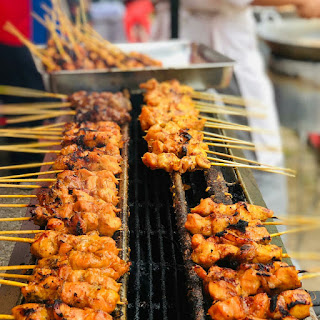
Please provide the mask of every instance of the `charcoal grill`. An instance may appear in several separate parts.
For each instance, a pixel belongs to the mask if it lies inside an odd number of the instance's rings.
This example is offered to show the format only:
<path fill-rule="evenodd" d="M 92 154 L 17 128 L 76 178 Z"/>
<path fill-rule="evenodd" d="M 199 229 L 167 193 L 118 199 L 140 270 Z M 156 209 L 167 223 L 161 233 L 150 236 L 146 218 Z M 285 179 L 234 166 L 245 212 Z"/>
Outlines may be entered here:
<path fill-rule="evenodd" d="M 246 169 L 236 169 L 226 168 L 218 169 L 214 167 L 206 172 L 198 171 L 181 175 L 177 173 L 169 174 L 160 170 L 152 171 L 142 164 L 141 158 L 147 149 L 147 145 L 143 138 L 144 134 L 137 119 L 143 101 L 141 95 L 132 95 L 133 106 L 132 121 L 129 132 L 130 140 L 128 152 L 129 175 L 123 177 L 123 183 L 121 189 L 122 204 L 124 208 L 129 208 L 130 216 L 128 223 L 128 228 L 130 235 L 129 245 L 130 257 L 132 264 L 129 279 L 124 278 L 124 282 L 128 281 L 128 286 L 122 292 L 122 301 L 128 300 L 128 304 L 117 311 L 117 319 L 144 320 L 180 320 L 201 320 L 208 319 L 206 313 L 210 305 L 210 300 L 203 296 L 202 283 L 192 270 L 192 264 L 190 260 L 190 236 L 184 228 L 184 222 L 190 207 L 197 205 L 202 198 L 214 195 L 216 200 L 227 203 L 244 200 L 259 205 L 265 205 L 251 172 Z M 8 313 L 17 301 L 17 288 L 2 286 L 0 290 L 0 313 Z M 30 256 L 25 244 L 22 249 L 18 243 L 11 259 L 10 264 L 30 263 Z M 273 242 L 278 245 L 284 246 L 278 237 Z M 122 237 L 122 243 L 125 248 L 128 237 Z M 30 230 L 30 224 L 25 223 L 22 228 Z M 276 232 L 276 228 L 270 225 L 269 232 Z M 126 189 L 126 183 L 127 177 L 129 183 Z"/>

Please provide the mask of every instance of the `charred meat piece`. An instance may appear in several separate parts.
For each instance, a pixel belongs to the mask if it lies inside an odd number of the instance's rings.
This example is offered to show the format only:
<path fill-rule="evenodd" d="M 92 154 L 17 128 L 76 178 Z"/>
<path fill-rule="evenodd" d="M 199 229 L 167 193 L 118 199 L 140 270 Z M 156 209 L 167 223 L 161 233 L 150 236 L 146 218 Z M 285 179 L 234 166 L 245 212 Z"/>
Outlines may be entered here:
<path fill-rule="evenodd" d="M 275 294 L 287 290 L 296 289 L 302 286 L 298 276 L 299 271 L 294 267 L 282 262 L 274 262 L 266 265 L 258 264 L 242 264 L 235 270 L 227 268 L 222 268 L 217 266 L 213 266 L 209 269 L 208 274 L 199 266 L 195 266 L 195 270 L 199 277 L 203 279 L 205 288 L 206 290 L 214 301 L 223 301 L 235 296 L 245 297 L 264 292 L 268 294 Z"/>
<path fill-rule="evenodd" d="M 259 263 L 266 264 L 275 261 L 282 261 L 282 248 L 272 244 L 265 245 L 259 244 L 253 241 L 243 244 L 242 239 L 238 242 L 236 237 L 232 236 L 232 243 L 227 237 L 211 237 L 206 239 L 201 235 L 197 234 L 192 237 L 192 245 L 193 251 L 191 257 L 194 262 L 206 268 L 209 268 L 218 262 L 226 262 L 229 264 L 236 263 Z"/>
<path fill-rule="evenodd" d="M 210 162 L 208 161 L 206 156 L 199 155 L 193 156 L 186 156 L 180 159 L 174 154 L 170 153 L 166 153 L 156 154 L 147 152 L 142 158 L 143 163 L 148 167 L 153 170 L 158 169 L 162 169 L 168 172 L 176 171 L 182 173 L 189 171 L 194 171 L 200 169 L 206 169 L 210 168 Z"/>
<path fill-rule="evenodd" d="M 64 255 L 71 251 L 92 252 L 97 252 L 101 250 L 106 250 L 112 253 L 117 255 L 119 251 L 116 246 L 115 241 L 110 237 L 100 237 L 97 231 L 87 235 L 77 236 L 65 234 L 59 232 L 51 231 L 43 231 L 45 232 L 36 235 L 34 241 L 31 246 L 31 253 L 38 258 L 42 258 L 49 257 L 53 255 Z"/>
<path fill-rule="evenodd" d="M 213 320 L 223 320 L 227 319 L 232 320 L 238 320 L 252 317 L 262 319 L 284 319 L 291 316 L 297 319 L 304 319 L 310 315 L 310 308 L 312 305 L 312 301 L 310 296 L 306 291 L 299 289 L 295 290 L 291 290 L 285 291 L 278 295 L 270 298 L 266 293 L 261 293 L 254 296 L 246 297 L 233 297 L 224 301 L 221 301 L 213 304 L 209 310 L 209 314 Z"/>
<path fill-rule="evenodd" d="M 235 204 L 230 205 L 226 205 L 222 203 L 215 203 L 212 198 L 207 198 L 201 200 L 199 205 L 192 209 L 191 210 L 192 213 L 197 213 L 203 216 L 207 216 L 211 214 L 218 214 L 216 213 L 227 215 L 240 215 L 243 220 L 251 219 L 256 219 L 264 221 L 273 216 L 273 211 L 263 207 L 255 205 L 244 203 L 246 202 L 239 202 Z"/>
<path fill-rule="evenodd" d="M 82 309 L 70 307 L 64 303 L 60 301 L 55 301 L 53 305 L 32 303 L 24 304 L 16 306 L 12 309 L 12 313 L 16 320 L 75 320 L 73 319 L 82 320 L 112 320 L 112 316 L 104 311 L 87 308 Z"/>

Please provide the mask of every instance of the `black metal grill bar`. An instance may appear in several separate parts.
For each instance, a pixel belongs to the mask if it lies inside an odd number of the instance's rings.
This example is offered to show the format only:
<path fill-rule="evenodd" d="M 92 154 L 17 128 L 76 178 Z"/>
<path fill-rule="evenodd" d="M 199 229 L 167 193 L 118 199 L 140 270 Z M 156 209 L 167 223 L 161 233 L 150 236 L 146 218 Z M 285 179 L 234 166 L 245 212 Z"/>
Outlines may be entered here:
<path fill-rule="evenodd" d="M 140 307 L 141 275 L 141 252 L 139 232 L 138 232 L 140 224 L 140 218 L 138 214 L 131 214 L 131 219 L 129 220 L 134 220 L 134 230 L 136 231 L 134 235 L 134 242 L 135 246 L 133 251 L 131 252 L 135 254 L 135 256 L 131 256 L 131 259 L 135 265 L 134 289 L 135 290 L 134 313 L 134 320 L 140 320 Z M 130 146 L 134 146 L 139 137 L 138 138 L 139 131 L 137 127 L 137 122 L 133 121 L 132 125 L 134 130 L 131 130 L 131 137 L 133 137 L 133 140 Z M 130 161 L 130 167 L 133 168 L 134 177 L 139 177 L 138 170 L 138 163 L 134 161 Z M 139 183 L 135 183 L 134 194 L 134 199 L 138 199 L 139 191 Z M 134 152 L 133 153 L 133 159 L 138 159 L 138 154 L 137 148 L 130 147 L 130 153 Z M 134 213 L 138 212 L 138 205 L 139 207 L 138 201 L 134 201 Z M 131 238 L 129 243 L 132 243 Z M 132 183 L 128 184 L 132 186 Z M 132 190 L 130 187 L 130 191 Z M 132 248 L 132 246 L 129 247 Z M 132 279 L 132 277 L 129 278 Z"/>
<path fill-rule="evenodd" d="M 153 320 L 153 281 L 152 258 L 152 253 L 151 234 L 150 213 L 150 207 L 146 205 L 145 211 L 146 209 L 145 216 L 145 221 L 147 249 L 148 273 L 147 271 L 148 280 L 147 278 L 148 284 L 148 298 L 149 320 Z M 146 199 L 149 199 L 149 185 L 146 183 L 144 183 L 144 192 Z M 145 171 L 144 173 L 145 179 L 147 174 Z M 145 181 L 147 180 L 146 178 Z"/>
<path fill-rule="evenodd" d="M 167 320 L 168 319 L 167 314 L 166 293 L 166 272 L 164 267 L 163 269 L 164 261 L 165 263 L 164 258 L 163 237 L 163 233 L 160 216 L 160 212 L 159 207 L 155 207 L 155 212 L 156 226 L 158 229 L 159 248 L 160 256 L 160 262 L 161 268 L 160 272 L 161 280 L 161 291 L 162 297 L 161 302 L 162 318 L 163 320 Z M 159 204 L 159 194 L 160 193 L 156 192 L 155 197 L 155 202 Z M 156 188 L 158 192 L 159 190 L 159 185 L 157 181 L 156 183 Z"/>

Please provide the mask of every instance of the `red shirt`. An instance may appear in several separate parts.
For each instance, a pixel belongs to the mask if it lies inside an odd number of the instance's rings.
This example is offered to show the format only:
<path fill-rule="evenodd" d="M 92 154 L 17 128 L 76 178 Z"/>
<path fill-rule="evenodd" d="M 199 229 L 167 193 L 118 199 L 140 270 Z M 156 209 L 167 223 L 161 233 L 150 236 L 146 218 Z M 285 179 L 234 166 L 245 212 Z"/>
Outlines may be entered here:
<path fill-rule="evenodd" d="M 0 43 L 13 46 L 21 46 L 21 42 L 14 36 L 7 32 L 8 31 L 3 30 L 3 26 L 7 20 L 8 21 L 11 22 L 14 26 L 28 38 L 30 38 L 31 32 L 31 19 L 30 15 L 31 7 L 31 0 L 0 0 Z"/>

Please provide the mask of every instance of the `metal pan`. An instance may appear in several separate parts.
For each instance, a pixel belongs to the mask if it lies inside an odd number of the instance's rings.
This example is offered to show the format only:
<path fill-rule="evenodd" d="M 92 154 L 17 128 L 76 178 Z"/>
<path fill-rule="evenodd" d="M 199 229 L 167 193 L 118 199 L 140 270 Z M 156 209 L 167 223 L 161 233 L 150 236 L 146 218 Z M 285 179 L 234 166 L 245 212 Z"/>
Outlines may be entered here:
<path fill-rule="evenodd" d="M 313 19 L 309 20 L 296 18 L 294 19 L 288 19 L 276 21 L 262 22 L 258 28 L 258 33 L 261 39 L 265 41 L 271 49 L 273 53 L 286 58 L 298 60 L 316 61 L 320 61 L 320 19 Z"/>
<path fill-rule="evenodd" d="M 124 88 L 134 91 L 139 89 L 139 84 L 145 82 L 151 78 L 155 77 L 159 81 L 163 81 L 174 78 L 192 87 L 197 90 L 203 90 L 214 87 L 221 88 L 227 87 L 232 77 L 234 61 L 203 45 L 180 40 L 176 41 L 155 42 L 135 44 L 121 44 L 117 45 L 125 52 L 136 51 L 152 56 L 151 57 L 162 61 L 164 67 L 151 67 L 128 70 L 126 71 L 117 69 L 109 70 L 88 70 L 62 71 L 54 72 L 50 74 L 46 73 L 39 61 L 35 58 L 36 65 L 43 78 L 47 91 L 63 93 L 74 92 L 79 90 L 98 91 L 119 91 Z"/>

